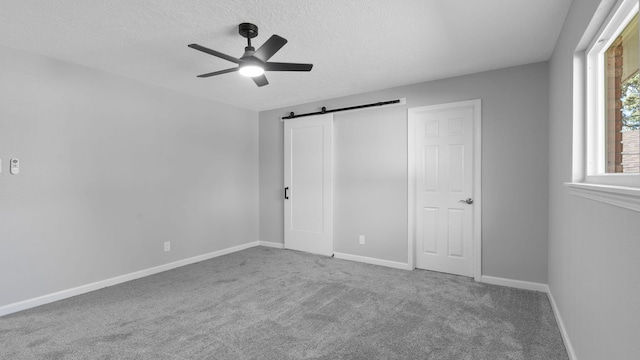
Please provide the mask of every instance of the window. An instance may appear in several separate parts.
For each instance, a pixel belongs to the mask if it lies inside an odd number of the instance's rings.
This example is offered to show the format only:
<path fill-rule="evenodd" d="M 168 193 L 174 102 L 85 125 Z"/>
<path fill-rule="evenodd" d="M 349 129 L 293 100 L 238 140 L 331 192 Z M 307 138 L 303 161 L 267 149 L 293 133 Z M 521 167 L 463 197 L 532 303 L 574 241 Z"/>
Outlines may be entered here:
<path fill-rule="evenodd" d="M 616 6 L 599 31 L 586 52 L 587 72 L 586 112 L 588 120 L 586 128 L 587 136 L 586 182 L 591 183 L 635 187 L 640 187 L 640 61 L 638 21 L 638 0 L 622 0 Z"/>
<path fill-rule="evenodd" d="M 640 61 L 638 19 L 638 0 L 602 0 L 601 7 L 613 6 L 613 10 L 607 15 L 605 11 L 596 14 L 579 45 L 574 61 L 574 157 L 573 169 L 574 182 L 566 184 L 571 194 L 640 212 Z"/>
<path fill-rule="evenodd" d="M 603 64 L 604 68 L 604 117 L 605 159 L 603 172 L 608 173 L 640 173 L 640 158 L 638 152 L 638 146 L 640 122 L 638 71 L 638 15 L 637 13 L 606 50 L 604 54 Z"/>

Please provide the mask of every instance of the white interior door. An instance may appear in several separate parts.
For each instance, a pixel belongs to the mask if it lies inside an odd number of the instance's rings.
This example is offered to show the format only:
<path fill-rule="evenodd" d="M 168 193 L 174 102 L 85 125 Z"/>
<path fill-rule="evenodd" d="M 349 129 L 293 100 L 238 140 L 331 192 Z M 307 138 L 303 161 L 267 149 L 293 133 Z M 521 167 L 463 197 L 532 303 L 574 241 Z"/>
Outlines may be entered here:
<path fill-rule="evenodd" d="M 285 248 L 330 256 L 333 251 L 333 187 L 332 136 L 333 114 L 326 114 L 299 119 L 286 120 L 284 124 L 284 140 L 285 146 L 284 155 L 285 219 L 284 244 Z"/>
<path fill-rule="evenodd" d="M 479 248 L 474 247 L 477 235 L 474 229 L 474 217 L 479 217 L 479 203 L 477 199 L 480 191 L 475 192 L 474 183 L 479 181 L 479 164 L 475 164 L 474 149 L 474 139 L 479 132 L 479 101 L 473 101 L 409 109 L 410 128 L 413 127 L 414 141 L 415 206 L 413 210 L 415 229 L 415 255 L 416 267 L 431 270 L 466 276 L 478 276 L 475 265 L 479 258 Z"/>

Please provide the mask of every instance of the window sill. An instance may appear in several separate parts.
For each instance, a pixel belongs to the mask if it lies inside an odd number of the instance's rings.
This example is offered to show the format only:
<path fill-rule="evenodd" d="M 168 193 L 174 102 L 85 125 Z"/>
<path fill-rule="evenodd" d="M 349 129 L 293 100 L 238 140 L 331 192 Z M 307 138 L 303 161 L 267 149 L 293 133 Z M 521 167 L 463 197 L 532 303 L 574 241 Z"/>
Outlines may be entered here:
<path fill-rule="evenodd" d="M 615 206 L 640 212 L 640 188 L 594 184 L 586 183 L 565 183 L 563 184 L 569 188 L 569 193 L 578 196 Z"/>

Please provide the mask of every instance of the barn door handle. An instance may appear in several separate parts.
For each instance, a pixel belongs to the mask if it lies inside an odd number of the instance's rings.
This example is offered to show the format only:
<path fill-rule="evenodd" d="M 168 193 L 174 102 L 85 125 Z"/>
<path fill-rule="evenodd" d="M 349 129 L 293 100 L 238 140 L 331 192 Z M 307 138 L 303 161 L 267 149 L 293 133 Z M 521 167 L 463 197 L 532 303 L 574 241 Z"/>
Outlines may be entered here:
<path fill-rule="evenodd" d="M 289 199 L 287 191 L 288 191 L 289 187 L 285 187 L 284 190 L 284 197 L 285 199 Z"/>
<path fill-rule="evenodd" d="M 460 200 L 459 202 L 465 203 L 471 205 L 469 204 L 473 204 L 473 200 L 472 198 L 468 198 L 465 200 Z"/>

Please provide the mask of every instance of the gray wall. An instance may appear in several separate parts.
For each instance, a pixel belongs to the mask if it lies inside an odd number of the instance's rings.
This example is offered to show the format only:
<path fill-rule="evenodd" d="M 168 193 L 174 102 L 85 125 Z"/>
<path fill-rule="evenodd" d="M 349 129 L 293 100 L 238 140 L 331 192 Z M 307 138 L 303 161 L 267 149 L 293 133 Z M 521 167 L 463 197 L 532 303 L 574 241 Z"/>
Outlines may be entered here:
<path fill-rule="evenodd" d="M 389 107 L 376 110 L 336 113 L 334 117 L 334 224 L 335 252 L 380 258 L 380 254 L 388 254 L 384 259 L 393 261 L 407 263 L 407 168 L 406 123 L 397 121 L 406 117 L 406 107 Z M 365 235 L 366 245 L 359 245 L 358 235 Z"/>
<path fill-rule="evenodd" d="M 550 102 L 549 213 L 549 286 L 578 359 L 583 360 L 636 358 L 640 351 L 640 312 L 638 308 L 640 301 L 640 213 L 570 195 L 563 183 L 572 181 L 573 85 L 573 59 L 576 48 L 601 0 L 573 1 L 569 13 L 550 63 Z"/>
<path fill-rule="evenodd" d="M 260 240 L 283 243 L 283 125 L 278 118 L 292 111 L 298 113 L 317 111 L 323 106 L 334 108 L 397 98 L 407 98 L 407 105 L 352 113 L 337 113 L 334 121 L 335 197 L 334 251 L 407 263 L 407 167 L 406 118 L 407 108 L 480 98 L 482 102 L 483 188 L 483 275 L 543 283 L 547 282 L 548 129 L 548 63 L 544 62 L 430 82 L 280 109 L 261 112 L 259 116 L 260 216 Z M 358 245 L 358 234 L 367 235 L 367 245 Z"/>
<path fill-rule="evenodd" d="M 78 66 L 0 47 L 0 156 L 2 163 L 0 184 L 0 306 L 257 240 L 258 235 L 258 114 Z M 9 175 L 9 160 L 12 156 L 21 159 L 20 175 Z M 171 241 L 171 252 L 163 252 L 163 241 Z"/>

